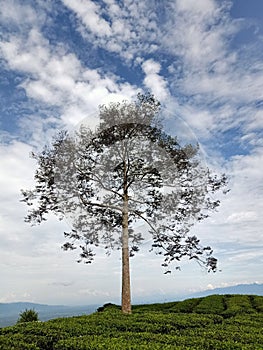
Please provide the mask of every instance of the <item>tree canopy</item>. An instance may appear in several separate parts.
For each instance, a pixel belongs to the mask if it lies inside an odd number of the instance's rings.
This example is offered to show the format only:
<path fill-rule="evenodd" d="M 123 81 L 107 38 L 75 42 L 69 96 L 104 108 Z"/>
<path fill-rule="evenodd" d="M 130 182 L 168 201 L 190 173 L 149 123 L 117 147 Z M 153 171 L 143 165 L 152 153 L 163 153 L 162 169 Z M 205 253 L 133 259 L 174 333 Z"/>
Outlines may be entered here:
<path fill-rule="evenodd" d="M 135 255 L 144 239 L 144 232 L 137 231 L 138 223 L 144 223 L 152 239 L 152 249 L 164 256 L 163 265 L 168 273 L 170 262 L 178 262 L 184 257 L 196 260 L 210 271 L 216 271 L 217 261 L 212 255 L 211 247 L 203 247 L 196 236 L 190 236 L 190 229 L 195 223 L 204 219 L 220 205 L 219 199 L 214 199 L 214 193 L 223 188 L 227 181 L 226 176 L 211 176 L 209 169 L 205 168 L 200 160 L 198 145 L 180 146 L 177 138 L 166 133 L 160 118 L 161 104 L 151 95 L 138 95 L 137 100 L 132 102 L 112 103 L 100 106 L 99 113 L 99 124 L 95 131 L 83 126 L 73 134 L 65 131 L 59 133 L 51 145 L 39 153 L 32 153 L 38 164 L 35 176 L 36 187 L 31 190 L 22 190 L 23 199 L 31 208 L 25 220 L 33 224 L 40 223 L 47 218 L 48 212 L 53 212 L 61 219 L 71 217 L 72 231 L 64 233 L 67 240 L 63 246 L 64 250 L 80 248 L 80 260 L 90 264 L 95 256 L 94 247 L 103 245 L 108 253 L 113 249 L 122 249 L 123 271 L 123 280 L 127 277 L 125 290 L 129 289 L 129 256 Z M 123 310 L 130 313 L 130 300 Z M 131 297 L 128 292 L 126 299 Z"/>

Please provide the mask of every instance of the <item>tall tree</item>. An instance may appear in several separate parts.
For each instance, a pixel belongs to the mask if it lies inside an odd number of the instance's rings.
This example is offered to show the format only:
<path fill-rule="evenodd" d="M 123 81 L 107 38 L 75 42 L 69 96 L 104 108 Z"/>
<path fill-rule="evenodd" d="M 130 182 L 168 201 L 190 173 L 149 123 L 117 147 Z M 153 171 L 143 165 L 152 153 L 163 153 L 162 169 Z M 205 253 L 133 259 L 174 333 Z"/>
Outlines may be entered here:
<path fill-rule="evenodd" d="M 213 199 L 213 194 L 226 185 L 226 176 L 211 176 L 209 170 L 203 167 L 198 156 L 198 148 L 191 145 L 181 147 L 176 138 L 165 133 L 159 117 L 161 104 L 151 95 L 139 95 L 135 102 L 112 103 L 107 106 L 101 106 L 99 112 L 100 122 L 95 132 L 83 126 L 74 135 L 63 131 L 56 137 L 51 147 L 46 147 L 40 154 L 32 153 L 38 164 L 35 175 L 36 187 L 32 190 L 22 190 L 23 201 L 32 207 L 25 220 L 33 224 L 41 223 L 49 212 L 57 214 L 60 219 L 71 217 L 72 231 L 64 234 L 68 241 L 63 246 L 64 250 L 80 248 L 80 260 L 90 264 L 95 257 L 94 246 L 103 245 L 109 253 L 113 248 L 122 249 L 122 309 L 124 313 L 131 313 L 130 273 L 129 260 L 132 255 L 139 250 L 139 246 L 143 239 L 143 233 L 137 231 L 135 223 L 144 222 L 152 238 L 152 249 L 156 249 L 157 253 L 164 255 L 163 265 L 168 273 L 168 265 L 173 261 L 180 261 L 184 256 L 196 260 L 210 271 L 216 271 L 217 260 L 213 257 L 211 248 L 201 246 L 196 236 L 190 236 L 189 231 L 194 223 L 208 217 L 209 213 L 219 206 L 219 200 Z"/>

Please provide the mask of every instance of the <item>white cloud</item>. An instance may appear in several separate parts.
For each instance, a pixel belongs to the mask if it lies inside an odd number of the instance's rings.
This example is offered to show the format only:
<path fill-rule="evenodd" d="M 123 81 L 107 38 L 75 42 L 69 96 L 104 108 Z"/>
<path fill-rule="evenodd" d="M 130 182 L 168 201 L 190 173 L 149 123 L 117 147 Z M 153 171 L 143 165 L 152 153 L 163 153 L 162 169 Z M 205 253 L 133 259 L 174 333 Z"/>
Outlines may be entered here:
<path fill-rule="evenodd" d="M 31 151 L 31 147 L 26 144 L 19 142 L 14 141 L 11 145 L 1 145 L 0 150 L 1 166 L 2 170 L 0 174 L 1 196 L 12 195 L 17 195 L 20 189 L 20 185 L 27 185 L 28 179 L 24 175 L 30 173 L 34 163 L 34 161 L 28 158 L 26 163 L 25 160 L 25 155 L 28 156 Z M 6 205 L 3 203 L 6 201 L 1 201 L 2 205 Z M 19 169 L 19 172 L 16 170 Z"/>
<path fill-rule="evenodd" d="M 88 289 L 80 289 L 78 292 L 79 295 L 84 295 L 88 297 L 92 296 L 93 297 L 113 298 L 112 297 L 112 295 L 113 294 L 108 291 L 98 290 L 92 289 L 86 288 Z M 116 295 L 113 296 L 114 297 L 116 298 Z"/>
<path fill-rule="evenodd" d="M 96 35 L 101 36 L 109 36 L 111 33 L 111 29 L 108 22 L 104 19 L 100 17 L 101 8 L 92 1 L 88 0 L 80 0 L 77 2 L 73 0 L 63 0 L 63 3 L 76 13 L 81 19 L 87 28 Z"/>
<path fill-rule="evenodd" d="M 213 0 L 203 0 L 199 2 L 179 0 L 175 2 L 170 13 L 170 20 L 165 27 L 167 33 L 163 32 L 163 42 L 167 50 L 172 51 L 175 55 L 182 56 L 184 60 L 184 64 L 189 66 L 191 70 L 202 71 L 212 64 L 225 58 L 226 50 L 225 46 L 227 37 L 236 29 L 231 23 L 228 23 L 225 17 L 225 1 L 221 6 Z"/>
<path fill-rule="evenodd" d="M 263 256 L 262 249 L 259 248 L 257 251 L 252 251 L 254 250 L 249 249 L 245 251 L 242 251 L 235 255 L 229 257 L 229 261 L 232 263 L 235 262 L 235 263 L 239 262 L 243 265 L 253 264 L 256 265 L 255 262 L 263 262 Z"/>
<path fill-rule="evenodd" d="M 35 10 L 29 5 L 20 3 L 14 0 L 9 0 L 11 1 L 2 1 L 1 4 L 1 15 L 2 23 L 5 24 L 15 24 L 20 26 L 22 25 L 26 25 L 34 23 L 36 23 L 41 20 L 42 14 L 37 14 Z"/>
<path fill-rule="evenodd" d="M 182 0 L 177 0 L 176 3 L 176 8 L 179 13 L 182 11 L 191 11 L 202 16 L 212 15 L 215 11 L 216 7 L 214 2 L 210 0 L 200 0 L 197 2 L 194 0 L 190 0 L 186 1 Z"/>
<path fill-rule="evenodd" d="M 98 105 L 107 101 L 127 98 L 129 99 L 137 93 L 137 89 L 126 82 L 122 83 L 118 83 L 118 77 L 113 75 L 107 77 L 98 70 L 91 69 L 84 67 L 74 54 L 70 53 L 66 53 L 58 47 L 50 47 L 48 42 L 37 29 L 32 29 L 27 39 L 16 37 L 12 37 L 7 41 L 0 42 L 0 49 L 9 67 L 14 70 L 27 74 L 27 78 L 19 85 L 26 91 L 28 97 L 35 99 L 35 100 L 53 107 L 58 107 L 62 116 L 62 120 L 66 125 L 70 125 L 78 123 L 80 119 L 88 116 L 97 110 Z"/>
<path fill-rule="evenodd" d="M 251 117 L 251 121 L 247 126 L 247 131 L 258 130 L 263 130 L 263 110 L 258 110 L 253 113 Z"/>
<path fill-rule="evenodd" d="M 144 71 L 146 75 L 154 74 L 158 74 L 159 73 L 161 69 L 161 65 L 157 62 L 151 59 L 150 59 L 146 61 L 142 64 L 143 71 Z"/>
<path fill-rule="evenodd" d="M 242 256 L 244 249 L 250 250 L 255 247 L 253 254 L 257 257 L 262 248 L 263 238 L 262 225 L 263 227 L 263 218 L 261 214 L 263 210 L 263 205 L 262 201 L 263 193 L 262 179 L 263 167 L 263 154 L 262 149 L 255 149 L 253 153 L 246 155 L 234 157 L 226 163 L 226 167 L 224 170 L 229 177 L 229 185 L 230 191 L 227 195 L 220 198 L 221 202 L 218 212 L 212 214 L 210 218 L 194 228 L 194 232 L 209 244 L 216 246 L 222 243 L 229 255 L 237 256 Z M 223 172 L 218 165 L 217 173 Z M 234 251 L 232 249 L 232 244 L 236 245 Z"/>
<path fill-rule="evenodd" d="M 20 202 L 21 198 L 20 188 L 26 189 L 31 187 L 33 182 L 33 174 L 36 164 L 28 155 L 31 151 L 31 147 L 23 143 L 15 141 L 8 145 L 1 145 L 0 149 L 1 163 L 2 167 L 0 177 L 0 186 L 1 190 L 0 197 L 0 237 L 3 244 L 1 250 L 1 255 L 3 258 L 2 264 L 12 264 L 16 266 L 27 256 L 33 257 L 37 255 L 37 251 L 40 252 L 43 247 L 43 242 L 52 238 L 52 233 L 43 235 L 35 236 L 32 228 L 24 222 L 24 217 L 26 213 L 25 205 Z M 47 252 L 54 249 L 47 246 L 44 250 Z M 45 232 L 45 227 L 42 232 Z"/>
<path fill-rule="evenodd" d="M 95 265 L 90 268 L 83 264 L 77 264 L 78 252 L 63 252 L 60 247 L 64 242 L 63 231 L 69 230 L 65 222 L 59 222 L 51 216 L 48 221 L 40 226 L 32 227 L 23 221 L 27 211 L 26 204 L 19 202 L 21 198 L 20 188 L 29 189 L 33 184 L 33 175 L 36 163 L 28 157 L 31 147 L 26 144 L 14 141 L 10 145 L 0 145 L 1 170 L 0 177 L 0 238 L 2 243 L 0 249 L 1 260 L 0 267 L 2 272 L 2 282 L 0 300 L 4 302 L 23 301 L 44 302 L 56 304 L 67 303 L 84 304 L 102 302 L 106 299 L 106 295 L 91 292 L 87 294 L 77 290 L 88 290 L 91 284 L 98 290 L 103 290 L 103 282 L 109 275 L 113 275 L 112 271 L 119 259 L 110 259 L 97 257 Z M 118 277 L 112 277 L 112 295 L 118 300 L 119 293 L 118 282 Z M 65 293 L 62 285 L 58 285 L 58 281 L 74 281 L 74 284 L 67 284 Z M 83 275 L 89 276 L 83 284 Z M 105 277 L 98 280 L 97 273 Z M 79 296 L 77 301 L 75 295 Z"/>
<path fill-rule="evenodd" d="M 154 12 L 151 8 L 151 4 L 147 1 L 143 1 L 135 0 L 131 2 L 126 1 L 122 3 L 115 1 L 105 1 L 106 7 L 101 7 L 93 1 L 89 0 L 83 0 L 77 3 L 72 0 L 64 0 L 63 3 L 76 14 L 79 20 L 79 30 L 85 39 L 91 41 L 96 45 L 102 48 L 119 54 L 122 58 L 128 62 L 132 61 L 135 56 L 142 52 L 146 52 L 150 53 L 156 51 L 158 38 L 156 34 L 158 31 L 158 26 L 156 22 L 156 16 Z"/>
<path fill-rule="evenodd" d="M 157 62 L 151 59 L 149 59 L 142 64 L 142 68 L 145 74 L 144 83 L 147 88 L 149 88 L 156 98 L 162 101 L 168 98 L 169 94 L 167 87 L 167 83 L 163 77 L 159 74 L 161 69 L 161 65 Z"/>
<path fill-rule="evenodd" d="M 208 284 L 206 288 L 207 289 L 211 290 L 215 288 L 214 287 L 212 284 Z"/>
<path fill-rule="evenodd" d="M 258 53 L 259 47 L 263 47 L 260 38 L 257 43 L 258 49 L 253 44 L 236 48 L 232 43 L 235 39 L 235 35 L 242 29 L 246 28 L 246 22 L 231 18 L 229 14 L 230 2 L 219 2 L 212 0 L 204 0 L 199 2 L 179 0 L 170 4 L 170 9 L 166 23 L 161 26 L 160 46 L 163 51 L 168 52 L 174 57 L 174 61 L 169 66 L 170 76 L 168 80 L 170 92 L 172 96 L 184 95 L 183 106 L 180 111 L 194 110 L 192 120 L 186 115 L 187 122 L 195 128 L 196 120 L 195 114 L 199 114 L 197 130 L 207 137 L 212 135 L 208 131 L 215 133 L 228 130 L 234 126 L 239 128 L 245 134 L 249 129 L 254 130 L 258 127 L 262 127 L 259 120 L 261 112 L 254 106 L 256 102 L 262 100 L 263 78 L 261 67 L 261 58 Z M 244 114 L 241 106 L 247 108 Z"/>
<path fill-rule="evenodd" d="M 229 216 L 226 218 L 226 222 L 231 223 L 239 223 L 251 221 L 254 221 L 258 219 L 257 213 L 253 211 L 243 211 L 241 212 L 233 213 Z"/>

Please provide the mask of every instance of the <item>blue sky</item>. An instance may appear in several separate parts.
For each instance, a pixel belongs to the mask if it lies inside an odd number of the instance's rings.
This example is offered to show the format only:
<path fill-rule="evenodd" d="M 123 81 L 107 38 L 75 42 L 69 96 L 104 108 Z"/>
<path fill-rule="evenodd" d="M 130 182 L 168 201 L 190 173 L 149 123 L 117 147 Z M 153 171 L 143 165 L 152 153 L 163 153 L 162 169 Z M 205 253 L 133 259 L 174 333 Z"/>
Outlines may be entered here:
<path fill-rule="evenodd" d="M 167 116 L 165 128 L 182 140 L 201 143 L 203 160 L 218 173 L 226 172 L 229 176 L 231 192 L 223 198 L 220 210 L 193 230 L 203 241 L 213 247 L 222 271 L 212 275 L 205 273 L 197 264 L 182 261 L 182 271 L 164 277 L 159 257 L 147 253 L 147 244 L 132 261 L 133 300 L 149 300 L 153 297 L 162 301 L 204 289 L 246 283 L 263 282 L 262 270 L 263 260 L 262 205 L 263 141 L 263 2 L 259 0 L 216 1 L 212 0 L 121 0 L 57 0 L 0 0 L 1 9 L 0 60 L 1 77 L 0 84 L 0 154 L 1 158 L 0 195 L 1 279 L 4 283 L 0 292 L 0 302 L 24 300 L 37 302 L 75 304 L 119 301 L 120 289 L 120 260 L 117 252 L 109 258 L 100 253 L 93 265 L 87 266 L 75 263 L 76 253 L 66 253 L 60 250 L 67 223 L 58 222 L 53 218 L 43 225 L 33 228 L 22 222 L 27 209 L 19 200 L 21 188 L 30 188 L 33 184 L 34 162 L 29 156 L 30 151 L 42 148 L 60 128 L 72 129 L 84 120 L 94 127 L 97 123 L 96 112 L 99 104 L 134 98 L 139 91 L 151 91 L 161 101 Z"/>

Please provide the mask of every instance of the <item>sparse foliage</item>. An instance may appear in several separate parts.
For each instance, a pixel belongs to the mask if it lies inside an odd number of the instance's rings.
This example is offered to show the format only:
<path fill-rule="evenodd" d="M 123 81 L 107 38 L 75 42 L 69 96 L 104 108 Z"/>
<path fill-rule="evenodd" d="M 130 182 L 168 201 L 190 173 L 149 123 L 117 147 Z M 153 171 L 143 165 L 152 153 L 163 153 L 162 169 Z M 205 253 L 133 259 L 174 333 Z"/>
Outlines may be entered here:
<path fill-rule="evenodd" d="M 179 261 L 184 257 L 196 260 L 210 271 L 215 271 L 217 262 L 210 247 L 201 247 L 198 237 L 189 235 L 190 228 L 198 221 L 205 219 L 220 204 L 219 200 L 213 198 L 214 193 L 226 185 L 226 176 L 219 177 L 211 176 L 209 170 L 203 167 L 198 156 L 198 147 L 192 145 L 180 146 L 177 139 L 165 133 L 159 117 L 160 103 L 151 95 L 138 95 L 137 101 L 133 102 L 112 103 L 108 106 L 100 106 L 100 124 L 95 132 L 83 126 L 73 136 L 67 132 L 61 132 L 54 141 L 51 147 L 47 147 L 39 154 L 32 154 L 39 164 L 35 175 L 36 187 L 32 190 L 22 192 L 24 201 L 33 208 L 28 214 L 26 221 L 34 224 L 43 222 L 50 211 L 62 218 L 71 218 L 72 230 L 64 234 L 68 241 L 63 246 L 64 250 L 80 248 L 79 262 L 83 260 L 87 263 L 91 263 L 95 257 L 94 247 L 103 245 L 108 253 L 113 249 L 122 249 L 123 274 L 122 307 L 124 312 L 131 313 L 130 294 L 129 257 L 136 253 L 144 239 L 144 233 L 136 230 L 136 223 L 143 223 L 152 237 L 152 249 L 164 256 L 163 266 L 168 274 L 170 262 Z"/>

